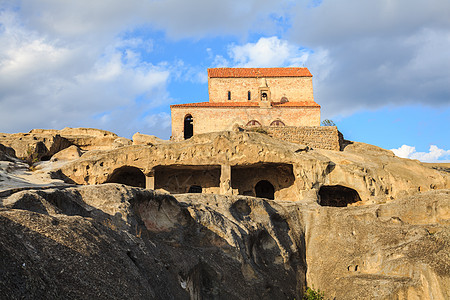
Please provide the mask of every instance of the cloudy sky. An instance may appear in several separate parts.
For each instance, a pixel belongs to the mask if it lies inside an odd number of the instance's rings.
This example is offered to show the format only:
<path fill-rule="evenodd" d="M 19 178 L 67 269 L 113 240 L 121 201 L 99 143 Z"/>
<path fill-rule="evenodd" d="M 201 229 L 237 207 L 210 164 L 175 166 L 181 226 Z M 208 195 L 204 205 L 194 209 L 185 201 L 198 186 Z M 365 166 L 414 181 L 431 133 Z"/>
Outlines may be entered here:
<path fill-rule="evenodd" d="M 66 0 L 0 0 L 0 132 L 25 132 L 35 128 L 93 127 L 108 130 L 129 138 L 137 131 L 167 139 L 170 135 L 170 104 L 207 101 L 207 67 L 256 67 L 307 66 L 314 76 L 315 99 L 322 107 L 322 119 L 332 119 L 347 139 L 374 144 L 387 149 L 396 149 L 398 155 L 429 161 L 450 161 L 450 1 L 446 0 L 314 0 L 189 0 Z"/>

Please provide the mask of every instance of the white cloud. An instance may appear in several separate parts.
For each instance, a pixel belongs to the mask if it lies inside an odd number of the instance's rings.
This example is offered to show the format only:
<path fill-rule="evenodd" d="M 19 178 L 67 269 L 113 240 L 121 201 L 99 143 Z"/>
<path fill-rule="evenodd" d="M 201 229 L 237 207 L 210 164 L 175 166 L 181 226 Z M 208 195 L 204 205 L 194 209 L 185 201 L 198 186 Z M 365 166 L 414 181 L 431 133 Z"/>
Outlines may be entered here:
<path fill-rule="evenodd" d="M 298 46 L 292 45 L 288 41 L 280 39 L 275 36 L 272 37 L 266 38 L 262 37 L 255 43 L 248 43 L 241 46 L 239 45 L 233 45 L 229 47 L 228 53 L 233 62 L 233 66 L 246 67 L 266 67 L 289 66 L 302 66 L 308 57 L 307 51 L 301 51 Z"/>
<path fill-rule="evenodd" d="M 275 36 L 270 37 L 262 37 L 255 43 L 251 43 L 251 42 L 241 45 L 232 44 L 228 46 L 228 57 L 224 57 L 221 55 L 216 55 L 212 65 L 215 67 L 278 67 L 303 66 L 305 62 L 308 58 L 309 54 L 306 50 L 302 49 L 297 46 Z M 209 50 L 208 54 L 211 54 L 211 50 Z"/>
<path fill-rule="evenodd" d="M 377 1 L 341 0 L 343 1 L 322 1 L 320 5 L 313 7 L 307 7 L 307 1 L 303 1 L 293 9 L 292 15 L 293 25 L 289 32 L 289 41 L 309 48 L 316 52 L 320 50 L 327 52 L 327 67 L 308 59 L 307 64 L 314 76 L 319 75 L 325 70 L 329 74 L 324 78 L 315 77 L 315 95 L 322 107 L 324 115 L 348 115 L 360 109 L 373 109 L 388 105 L 422 104 L 437 107 L 448 106 L 450 95 L 450 57 L 447 53 L 450 46 L 450 20 L 447 15 L 450 10 L 450 2 L 437 0 L 423 1 L 419 0 Z"/>
<path fill-rule="evenodd" d="M 11 10 L 0 10 L 0 127 L 2 131 L 10 132 L 25 131 L 38 127 L 51 128 L 62 128 L 66 126 L 100 127 L 130 137 L 139 119 L 142 123 L 141 133 L 152 127 L 143 121 L 145 114 L 151 114 L 152 108 L 165 104 L 170 100 L 166 88 L 170 75 L 170 70 L 166 63 L 162 62 L 155 65 L 144 61 L 135 49 L 142 46 L 151 51 L 150 42 L 135 38 L 122 39 L 111 36 L 108 44 L 83 41 L 75 42 L 71 39 L 64 39 L 53 37 L 25 26 L 21 20 L 18 12 Z"/>
<path fill-rule="evenodd" d="M 396 149 L 391 149 L 395 155 L 404 158 L 415 159 L 419 160 L 423 162 L 450 162 L 450 150 L 439 149 L 436 145 L 431 145 L 428 152 L 416 152 L 415 147 L 406 145 L 402 145 L 402 146 Z"/>

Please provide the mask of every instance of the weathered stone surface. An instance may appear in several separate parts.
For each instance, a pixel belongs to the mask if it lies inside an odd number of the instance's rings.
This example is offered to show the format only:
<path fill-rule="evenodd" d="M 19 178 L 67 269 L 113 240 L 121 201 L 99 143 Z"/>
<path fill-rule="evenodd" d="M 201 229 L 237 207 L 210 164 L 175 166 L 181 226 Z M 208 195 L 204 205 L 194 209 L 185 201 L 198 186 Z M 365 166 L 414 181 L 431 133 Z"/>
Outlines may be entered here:
<path fill-rule="evenodd" d="M 13 148 L 4 146 L 3 144 L 0 144 L 0 161 L 10 161 L 17 157 L 15 155 L 15 151 Z"/>
<path fill-rule="evenodd" d="M 373 146 L 356 142 L 348 146 L 342 151 L 334 151 L 319 149 L 309 149 L 303 146 L 278 140 L 263 134 L 248 132 L 222 132 L 194 136 L 188 140 L 149 146 L 144 145 L 123 147 L 116 150 L 88 152 L 80 158 L 61 167 L 62 174 L 79 184 L 97 184 L 107 182 L 115 170 L 125 166 L 134 167 L 145 175 L 154 177 L 158 188 L 158 168 L 163 168 L 160 177 L 175 176 L 173 166 L 181 170 L 175 182 L 179 185 L 175 192 L 187 192 L 189 185 L 199 184 L 187 179 L 190 173 L 202 167 L 206 171 L 228 165 L 236 172 L 240 170 L 249 174 L 242 179 L 249 181 L 242 183 L 250 188 L 256 178 L 265 179 L 256 174 L 263 174 L 277 189 L 275 199 L 295 201 L 307 199 L 318 202 L 318 194 L 322 186 L 344 186 L 355 190 L 362 201 L 355 204 L 386 202 L 408 194 L 450 187 L 450 177 L 448 173 L 426 167 L 417 161 L 398 158 L 390 151 Z M 221 189 L 219 185 L 212 186 L 209 179 L 205 177 L 204 184 L 212 187 L 203 190 L 208 193 L 218 193 Z M 232 195 L 245 191 L 245 187 L 240 188 L 237 184 L 232 189 Z M 290 170 L 291 174 L 281 175 L 280 170 Z M 285 184 L 282 180 L 289 180 L 293 180 Z M 185 186 L 180 184 L 185 181 Z M 263 168 L 268 172 L 262 172 Z"/>
<path fill-rule="evenodd" d="M 72 144 L 66 139 L 57 134 L 41 133 L 29 133 L 17 133 L 0 136 L 0 143 L 14 149 L 15 153 L 18 158 L 34 160 L 49 159 L 54 154 L 66 148 Z"/>
<path fill-rule="evenodd" d="M 159 144 L 168 143 L 168 141 L 163 140 L 155 136 L 151 135 L 142 134 L 138 132 L 132 136 L 132 144 L 135 145 L 155 145 Z"/>
<path fill-rule="evenodd" d="M 105 150 L 114 149 L 122 146 L 131 144 L 130 140 L 125 138 L 119 137 L 114 133 L 108 131 L 90 128 L 71 128 L 67 127 L 61 130 L 34 129 L 29 132 L 32 133 L 42 133 L 56 135 L 56 134 L 61 136 L 68 140 L 72 144 L 78 146 L 82 150 L 86 151 L 95 150 Z"/>
<path fill-rule="evenodd" d="M 9 299 L 20 298 L 32 295 L 35 299 L 62 296 L 75 298 L 192 299 L 262 299 L 300 298 L 304 284 L 304 260 L 297 251 L 294 235 L 287 230 L 286 221 L 261 199 L 241 199 L 242 204 L 234 204 L 235 199 L 223 197 L 203 196 L 196 202 L 187 196 L 177 199 L 170 195 L 116 185 L 105 185 L 57 190 L 19 192 L 3 200 L 4 210 L 0 211 L 0 221 L 5 229 L 0 234 L 1 277 L 0 292 Z M 242 206 L 249 205 L 254 212 L 247 212 Z M 212 207 L 220 204 L 221 210 Z M 237 217 L 241 224 L 236 224 Z"/>
<path fill-rule="evenodd" d="M 60 151 L 54 155 L 52 156 L 51 161 L 57 161 L 72 160 L 80 158 L 82 154 L 81 150 L 77 147 L 77 146 L 73 145 L 65 149 Z"/>
<path fill-rule="evenodd" d="M 74 298 L 239 299 L 300 299 L 306 285 L 325 292 L 326 298 L 347 299 L 448 299 L 450 295 L 450 190 L 430 191 L 383 204 L 339 208 L 321 207 L 315 203 L 272 201 L 252 197 L 190 194 L 172 195 L 114 184 L 86 186 L 61 190 L 22 191 L 1 200 L 0 221 L 4 230 L 0 231 L 0 292 L 8 299 L 22 298 L 32 294 L 34 298 L 53 298 L 63 295 Z"/>

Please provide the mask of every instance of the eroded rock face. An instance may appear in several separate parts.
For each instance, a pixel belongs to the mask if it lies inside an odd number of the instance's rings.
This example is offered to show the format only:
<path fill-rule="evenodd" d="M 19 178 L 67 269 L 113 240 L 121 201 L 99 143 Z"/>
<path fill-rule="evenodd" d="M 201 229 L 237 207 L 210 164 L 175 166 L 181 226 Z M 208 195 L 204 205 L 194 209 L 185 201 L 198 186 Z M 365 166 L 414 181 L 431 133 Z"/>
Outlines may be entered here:
<path fill-rule="evenodd" d="M 70 146 L 72 144 L 66 139 L 57 134 L 39 133 L 17 133 L 15 134 L 9 134 L 0 136 L 0 143 L 15 150 L 15 156 L 22 159 L 39 160 L 49 160 L 52 155 Z"/>
<path fill-rule="evenodd" d="M 107 151 L 90 151 L 79 159 L 61 167 L 61 172 L 68 178 L 79 184 L 97 184 L 108 182 L 116 170 L 125 166 L 139 169 L 145 177 L 154 177 L 155 187 L 173 193 L 185 193 L 193 186 L 201 186 L 204 193 L 225 193 L 257 196 L 256 185 L 263 181 L 267 181 L 274 187 L 275 199 L 291 201 L 305 200 L 320 202 L 320 188 L 338 186 L 354 190 L 357 195 L 351 198 L 361 200 L 356 201 L 343 199 L 343 203 L 355 205 L 386 202 L 407 195 L 432 190 L 450 187 L 450 177 L 448 173 L 427 167 L 417 161 L 398 158 L 392 152 L 373 146 L 356 142 L 347 146 L 343 151 L 313 150 L 306 147 L 274 139 L 264 134 L 244 132 L 224 132 L 198 135 L 188 140 L 154 145 L 135 145 Z M 224 172 L 230 172 L 230 179 L 223 178 Z M 224 188 L 225 182 L 230 186 Z"/>
<path fill-rule="evenodd" d="M 272 201 L 252 197 L 193 194 L 172 195 L 115 184 L 19 192 L 1 199 L 0 220 L 3 229 L 0 233 L 0 268 L 0 292 L 9 299 L 25 297 L 46 298 L 67 295 L 74 298 L 197 299 L 300 299 L 306 285 L 322 290 L 328 298 L 347 299 L 448 299 L 450 295 L 450 190 L 425 192 L 388 203 L 353 207 L 322 207 L 315 203 Z"/>
<path fill-rule="evenodd" d="M 170 195 L 112 184 L 59 190 L 23 191 L 4 199 L 0 219 L 6 229 L 1 232 L 1 269 L 7 271 L 1 273 L 0 291 L 11 298 L 20 298 L 26 295 L 45 298 L 62 294 L 74 297 L 158 299 L 290 299 L 301 297 L 305 282 L 305 261 L 297 246 L 297 233 L 289 230 L 288 221 L 264 200 L 243 198 L 237 203 L 235 198 L 201 195 L 195 199 L 189 195 L 180 195 L 178 199 Z"/>

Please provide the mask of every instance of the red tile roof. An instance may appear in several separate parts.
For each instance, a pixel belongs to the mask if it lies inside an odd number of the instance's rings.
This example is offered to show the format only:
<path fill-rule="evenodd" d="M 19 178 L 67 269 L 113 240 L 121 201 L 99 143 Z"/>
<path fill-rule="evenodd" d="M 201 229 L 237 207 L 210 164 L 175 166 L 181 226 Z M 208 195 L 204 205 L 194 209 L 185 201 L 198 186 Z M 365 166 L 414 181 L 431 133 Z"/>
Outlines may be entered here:
<path fill-rule="evenodd" d="M 289 67 L 291 68 L 212 68 L 208 69 L 208 78 L 234 78 L 273 77 L 312 77 L 312 75 L 307 68 Z"/>
<path fill-rule="evenodd" d="M 206 102 L 194 103 L 180 104 L 170 105 L 171 108 L 194 107 L 259 107 L 259 102 L 229 102 Z M 289 102 L 283 103 L 277 102 L 273 102 L 270 104 L 274 107 L 321 107 L 316 102 L 312 101 L 303 101 L 299 102 Z"/>

